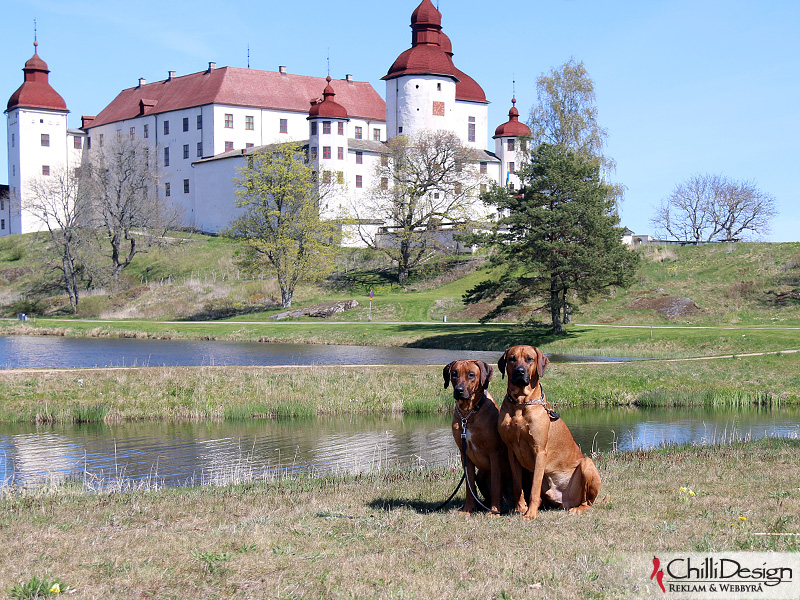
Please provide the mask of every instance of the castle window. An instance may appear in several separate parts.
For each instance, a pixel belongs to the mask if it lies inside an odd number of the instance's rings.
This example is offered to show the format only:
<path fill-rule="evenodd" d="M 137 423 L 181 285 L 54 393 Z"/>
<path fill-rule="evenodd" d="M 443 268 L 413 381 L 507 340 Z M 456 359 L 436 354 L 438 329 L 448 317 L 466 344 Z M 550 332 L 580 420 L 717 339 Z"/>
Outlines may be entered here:
<path fill-rule="evenodd" d="M 381 189 L 383 190 L 387 190 L 388 188 L 388 177 L 381 177 Z"/>
<path fill-rule="evenodd" d="M 311 135 L 317 135 L 318 131 L 317 124 L 316 122 L 312 122 L 311 125 Z"/>
<path fill-rule="evenodd" d="M 331 134 L 331 122 L 329 121 L 323 121 L 323 134 Z"/>
<path fill-rule="evenodd" d="M 0 230 L 5 230 L 5 219 L 0 219 Z"/>
<path fill-rule="evenodd" d="M 337 171 L 337 183 L 340 184 L 344 184 L 344 173 L 341 171 Z"/>
<path fill-rule="evenodd" d="M 15 146 L 15 135 L 13 132 L 11 135 L 11 147 L 14 148 Z"/>
<path fill-rule="evenodd" d="M 224 149 L 225 152 L 232 151 L 234 148 L 233 141 L 225 141 L 225 146 L 224 144 L 225 151 Z"/>
<path fill-rule="evenodd" d="M 82 149 L 82 138 L 77 136 L 73 138 L 73 145 L 74 149 Z"/>
<path fill-rule="evenodd" d="M 310 152 L 311 158 L 312 160 L 316 160 L 318 156 L 318 149 L 315 145 L 310 148 Z"/>
<path fill-rule="evenodd" d="M 363 152 L 359 151 L 355 151 L 356 164 L 363 164 Z"/>
<path fill-rule="evenodd" d="M 50 145 L 50 138 L 49 134 L 41 134 L 41 146 L 49 147 Z"/>
<path fill-rule="evenodd" d="M 433 107 L 432 112 L 433 116 L 445 116 L 445 103 L 441 101 L 433 101 Z"/>
<path fill-rule="evenodd" d="M 510 173 L 514 173 L 515 171 L 515 163 L 513 162 L 509 162 L 508 167 L 509 167 L 509 171 Z"/>
<path fill-rule="evenodd" d="M 196 127 L 198 130 L 202 129 L 202 114 L 198 114 L 196 118 L 197 124 L 196 123 Z"/>
<path fill-rule="evenodd" d="M 363 186 L 363 177 L 360 175 L 356 175 L 356 188 L 362 188 Z"/>
<path fill-rule="evenodd" d="M 100 133 L 102 134 L 99 134 L 99 138 L 98 142 L 100 147 L 103 147 L 104 143 L 104 134 Z"/>
<path fill-rule="evenodd" d="M 149 126 L 148 124 L 144 124 L 143 127 L 143 136 L 145 139 L 149 138 Z"/>
<path fill-rule="evenodd" d="M 376 141 L 381 141 L 381 132 L 379 128 L 374 128 L 373 131 L 373 140 Z"/>
<path fill-rule="evenodd" d="M 279 132 L 282 133 L 288 133 L 288 120 L 286 119 L 280 119 L 279 122 Z"/>
<path fill-rule="evenodd" d="M 363 128 L 359 126 L 356 126 L 354 132 L 355 130 L 355 139 L 363 139 Z"/>
<path fill-rule="evenodd" d="M 341 121 L 337 123 L 337 131 L 338 135 L 344 135 L 344 122 L 341 122 Z"/>
<path fill-rule="evenodd" d="M 164 184 L 165 186 L 165 195 L 166 197 L 170 197 L 171 193 L 171 189 L 169 181 Z"/>
<path fill-rule="evenodd" d="M 15 166 L 16 165 L 12 164 L 12 176 L 16 176 L 16 171 Z M 2 208 L 0 205 L 0 210 L 2 210 Z M 1 200 L 0 202 L 2 202 Z"/>
<path fill-rule="evenodd" d="M 468 142 L 476 142 L 476 132 L 475 117 L 471 116 L 468 119 Z"/>
<path fill-rule="evenodd" d="M 184 144 L 183 147 L 183 157 L 184 159 L 188 159 L 189 157 L 189 146 L 188 144 Z"/>
<path fill-rule="evenodd" d="M 442 87 L 441 89 L 441 83 L 437 83 L 437 91 L 441 91 Z"/>
<path fill-rule="evenodd" d="M 382 155 L 381 156 L 381 166 L 386 167 L 388 166 L 388 156 L 384 154 Z"/>
<path fill-rule="evenodd" d="M 197 145 L 196 152 L 196 156 L 200 159 L 203 155 L 203 146 L 202 142 L 198 142 Z"/>
<path fill-rule="evenodd" d="M 323 183 L 331 183 L 331 171 L 326 170 L 324 171 L 323 172 L 323 177 L 322 179 Z"/>
<path fill-rule="evenodd" d="M 49 176 L 50 174 L 50 166 L 48 165 L 43 165 L 42 168 L 42 175 L 45 176 Z"/>
<path fill-rule="evenodd" d="M 224 127 L 227 128 L 233 128 L 233 114 L 227 113 L 224 116 Z"/>
<path fill-rule="evenodd" d="M 246 116 L 245 119 L 245 129 L 248 130 L 254 130 L 254 117 L 252 116 Z"/>
<path fill-rule="evenodd" d="M 129 134 L 130 139 L 134 139 L 135 135 L 135 127 L 130 127 Z"/>
<path fill-rule="evenodd" d="M 167 120 L 166 119 L 163 123 L 163 131 L 164 135 L 168 135 L 169 133 L 169 121 Z"/>
<path fill-rule="evenodd" d="M 184 179 L 183 182 L 183 189 L 184 193 L 189 193 L 190 190 L 189 185 L 189 179 Z"/>
<path fill-rule="evenodd" d="M 165 147 L 164 150 L 164 167 L 169 166 L 170 157 L 169 148 L 170 147 Z"/>
<path fill-rule="evenodd" d="M 486 174 L 487 172 L 487 163 L 485 162 L 481 162 L 480 165 L 480 173 L 482 174 Z"/>
<path fill-rule="evenodd" d="M 510 151 L 514 151 L 515 149 L 515 142 L 514 138 L 511 138 L 507 140 L 507 150 Z"/>
<path fill-rule="evenodd" d="M 480 184 L 480 193 L 482 194 L 486 192 L 487 190 L 487 185 L 485 184 Z"/>
<path fill-rule="evenodd" d="M 331 159 L 331 147 L 329 146 L 323 146 L 323 159 Z"/>
<path fill-rule="evenodd" d="M 246 143 L 245 146 L 246 149 L 253 148 L 254 146 L 254 144 L 252 143 Z"/>
<path fill-rule="evenodd" d="M 339 160 L 343 160 L 344 158 L 344 148 L 342 147 L 338 147 L 337 150 L 337 159 Z"/>
<path fill-rule="evenodd" d="M 182 119 L 182 124 L 183 132 L 188 132 L 189 130 L 189 121 L 188 117 L 186 117 Z"/>

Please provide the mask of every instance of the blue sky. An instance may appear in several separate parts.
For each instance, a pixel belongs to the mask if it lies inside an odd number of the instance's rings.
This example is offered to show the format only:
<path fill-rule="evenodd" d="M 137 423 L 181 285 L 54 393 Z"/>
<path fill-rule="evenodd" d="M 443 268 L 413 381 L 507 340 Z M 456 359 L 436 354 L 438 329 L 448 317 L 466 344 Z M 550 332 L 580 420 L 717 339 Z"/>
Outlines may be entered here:
<path fill-rule="evenodd" d="M 800 3 L 793 0 L 657 1 L 538 0 L 481 2 L 470 0 L 439 0 L 444 30 L 452 40 L 455 65 L 481 83 L 490 102 L 491 129 L 506 120 L 515 79 L 519 112 L 525 119 L 536 99 L 535 78 L 574 57 L 583 61 L 595 84 L 600 124 L 610 132 L 607 153 L 618 162 L 613 178 L 628 188 L 621 209 L 622 224 L 639 233 L 652 233 L 651 218 L 657 205 L 678 183 L 697 173 L 721 174 L 737 180 L 750 180 L 777 198 L 778 215 L 766 240 L 800 241 L 797 151 L 800 139 Z M 351 72 L 357 80 L 368 80 L 383 97 L 386 93 L 381 79 L 397 56 L 410 45 L 410 15 L 420 0 L 322 2 L 309 0 L 297 5 L 285 2 L 233 3 L 175 0 L 170 2 L 103 0 L 20 0 L 5 12 L 5 30 L 0 42 L 0 95 L 3 105 L 22 81 L 22 66 L 32 54 L 33 20 L 37 19 L 40 56 L 50 65 L 50 82 L 68 103 L 70 127 L 79 127 L 81 114 L 97 114 L 122 89 L 136 85 L 140 76 L 150 82 L 164 79 L 171 69 L 182 75 L 205 69 L 210 60 L 221 66 L 246 66 L 249 43 L 251 68 L 271 70 L 285 64 L 291 73 L 326 76 L 328 54 L 334 79 Z M 0 147 L 0 183 L 7 183 L 6 143 Z"/>

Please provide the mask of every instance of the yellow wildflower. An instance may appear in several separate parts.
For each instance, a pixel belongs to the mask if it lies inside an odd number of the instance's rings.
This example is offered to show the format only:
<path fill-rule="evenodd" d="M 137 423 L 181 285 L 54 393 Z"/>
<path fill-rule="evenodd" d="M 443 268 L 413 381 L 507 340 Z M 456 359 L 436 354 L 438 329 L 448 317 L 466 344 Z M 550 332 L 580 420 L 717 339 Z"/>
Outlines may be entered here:
<path fill-rule="evenodd" d="M 55 594 L 60 594 L 61 592 L 60 584 L 58 583 L 54 583 L 56 584 L 53 584 L 49 591 L 50 593 Z"/>

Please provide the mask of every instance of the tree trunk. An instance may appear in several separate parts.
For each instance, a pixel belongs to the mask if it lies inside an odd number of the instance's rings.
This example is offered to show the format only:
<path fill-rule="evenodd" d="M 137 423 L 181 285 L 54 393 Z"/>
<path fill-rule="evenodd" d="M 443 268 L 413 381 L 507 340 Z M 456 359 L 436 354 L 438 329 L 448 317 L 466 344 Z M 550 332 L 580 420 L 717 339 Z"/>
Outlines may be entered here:
<path fill-rule="evenodd" d="M 551 283 L 550 298 L 550 304 L 553 333 L 558 334 L 564 333 L 561 319 L 561 303 L 560 292 L 555 283 Z"/>
<path fill-rule="evenodd" d="M 293 291 L 289 289 L 285 286 L 281 285 L 282 308 L 290 308 L 292 303 Z"/>

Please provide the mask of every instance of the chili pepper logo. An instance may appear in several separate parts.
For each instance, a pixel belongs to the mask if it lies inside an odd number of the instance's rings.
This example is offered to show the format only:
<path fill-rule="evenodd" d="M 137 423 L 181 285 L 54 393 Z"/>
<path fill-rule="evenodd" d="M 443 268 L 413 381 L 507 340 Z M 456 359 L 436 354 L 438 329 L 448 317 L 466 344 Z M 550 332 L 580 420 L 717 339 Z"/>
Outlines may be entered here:
<path fill-rule="evenodd" d="M 662 592 L 666 593 L 665 587 L 663 583 L 663 579 L 664 575 L 663 570 L 660 569 L 660 560 L 654 556 L 653 561 L 653 570 L 650 577 L 651 581 L 655 578 L 658 584 L 662 590 Z"/>

